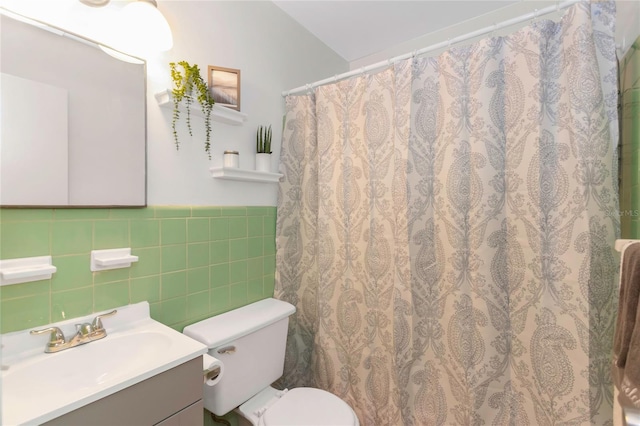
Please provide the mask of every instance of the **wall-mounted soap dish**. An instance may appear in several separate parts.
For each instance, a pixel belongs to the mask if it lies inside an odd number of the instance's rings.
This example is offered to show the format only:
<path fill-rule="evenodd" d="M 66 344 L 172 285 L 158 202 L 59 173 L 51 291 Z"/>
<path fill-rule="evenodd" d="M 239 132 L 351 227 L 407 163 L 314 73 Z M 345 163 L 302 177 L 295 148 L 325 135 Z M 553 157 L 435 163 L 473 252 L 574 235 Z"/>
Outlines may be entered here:
<path fill-rule="evenodd" d="M 51 256 L 38 256 L 40 257 L 21 258 L 0 260 L 0 285 L 9 285 L 27 282 L 50 279 L 53 273 L 57 271 L 56 267 L 52 265 L 52 260 Z"/>
<path fill-rule="evenodd" d="M 138 261 L 138 256 L 131 255 L 131 248 L 121 248 L 119 249 L 93 250 L 91 252 L 91 261 L 90 268 L 93 272 L 98 271 L 130 267 L 132 263 Z"/>

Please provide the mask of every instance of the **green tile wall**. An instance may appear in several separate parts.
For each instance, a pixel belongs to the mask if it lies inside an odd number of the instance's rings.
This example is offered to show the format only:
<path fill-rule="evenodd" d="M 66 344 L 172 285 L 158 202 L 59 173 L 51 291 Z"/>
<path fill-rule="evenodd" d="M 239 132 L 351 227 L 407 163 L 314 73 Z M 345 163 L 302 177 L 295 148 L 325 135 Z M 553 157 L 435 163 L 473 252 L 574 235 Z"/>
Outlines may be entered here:
<path fill-rule="evenodd" d="M 621 118 L 622 122 L 621 149 L 620 155 L 621 165 L 620 170 L 621 176 L 620 187 L 621 237 L 626 238 L 640 238 L 640 89 L 627 93 L 624 99 L 628 101 L 625 105 L 625 111 Z"/>
<path fill-rule="evenodd" d="M 632 46 L 621 62 L 621 80 L 622 88 L 620 100 L 622 106 L 619 117 L 621 125 L 620 142 L 620 210 L 621 238 L 640 238 L 640 36 Z"/>
<path fill-rule="evenodd" d="M 158 206 L 138 209 L 0 209 L 0 259 L 51 255 L 58 272 L 49 280 L 0 287 L 0 332 L 4 333 L 33 327 L 145 300 L 150 303 L 153 318 L 180 331 L 185 326 L 202 319 L 273 295 L 275 258 L 275 207 L 171 207 Z M 129 268 L 98 272 L 90 272 L 90 250 L 129 247 L 140 260 Z"/>

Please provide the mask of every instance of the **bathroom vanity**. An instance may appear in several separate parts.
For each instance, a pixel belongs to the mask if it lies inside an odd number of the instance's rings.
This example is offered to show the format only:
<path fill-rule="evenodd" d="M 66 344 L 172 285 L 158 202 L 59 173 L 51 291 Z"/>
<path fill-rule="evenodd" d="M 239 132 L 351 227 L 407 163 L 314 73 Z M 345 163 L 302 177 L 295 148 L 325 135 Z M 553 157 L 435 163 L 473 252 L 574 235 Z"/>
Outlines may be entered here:
<path fill-rule="evenodd" d="M 2 418 L 0 424 L 14 425 L 31 424 L 71 425 L 158 424 L 166 425 L 202 424 L 203 365 L 202 356 L 207 350 L 206 346 L 150 318 L 148 303 L 142 302 L 117 309 L 117 314 L 103 319 L 107 337 L 54 353 L 45 353 L 46 347 L 51 345 L 50 335 L 45 334 L 34 336 L 27 330 L 2 335 L 3 354 L 2 361 Z M 69 340 L 77 331 L 75 324 L 88 324 L 97 314 L 37 328 L 57 327 Z"/>

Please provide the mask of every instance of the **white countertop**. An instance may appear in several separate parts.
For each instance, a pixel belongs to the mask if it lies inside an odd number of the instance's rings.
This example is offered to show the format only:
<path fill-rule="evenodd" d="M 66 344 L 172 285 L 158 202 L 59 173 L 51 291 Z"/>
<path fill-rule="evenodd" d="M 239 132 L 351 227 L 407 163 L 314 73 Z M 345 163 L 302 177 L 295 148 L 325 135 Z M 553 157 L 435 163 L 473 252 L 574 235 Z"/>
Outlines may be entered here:
<path fill-rule="evenodd" d="M 117 314 L 102 320 L 108 335 L 102 339 L 56 353 L 43 353 L 49 335 L 31 336 L 27 330 L 0 335 L 2 345 L 0 395 L 2 399 L 1 425 L 39 424 L 48 421 L 189 361 L 207 352 L 206 346 L 150 318 L 148 302 L 120 307 Z M 61 328 L 68 340 L 75 332 L 75 324 L 92 321 L 96 314 L 43 326 L 38 329 L 54 326 Z"/>

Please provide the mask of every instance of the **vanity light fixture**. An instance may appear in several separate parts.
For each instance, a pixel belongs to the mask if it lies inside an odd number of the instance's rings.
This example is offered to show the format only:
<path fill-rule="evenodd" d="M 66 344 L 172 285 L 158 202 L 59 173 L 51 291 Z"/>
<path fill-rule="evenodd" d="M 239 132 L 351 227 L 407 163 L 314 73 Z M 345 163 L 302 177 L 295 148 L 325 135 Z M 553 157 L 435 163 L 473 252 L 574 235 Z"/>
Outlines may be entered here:
<path fill-rule="evenodd" d="M 159 52 L 169 50 L 173 45 L 173 41 L 171 29 L 163 14 L 159 11 L 155 0 L 137 0 L 126 5 L 122 11 L 122 15 L 124 20 L 124 25 L 133 32 L 130 36 L 128 42 L 133 44 L 133 48 L 138 51 L 154 51 Z"/>
<path fill-rule="evenodd" d="M 110 47 L 127 54 L 144 57 L 151 53 L 169 50 L 173 45 L 173 39 L 171 29 L 166 19 L 157 7 L 157 0 L 132 0 L 119 11 L 118 28 L 113 28 L 113 33 L 116 38 L 110 43 Z M 83 4 L 93 7 L 102 7 L 107 5 L 111 0 L 78 0 Z M 103 50 L 110 54 L 114 51 L 105 46 Z"/>
<path fill-rule="evenodd" d="M 82 3 L 89 6 L 94 7 L 101 7 L 106 5 L 111 1 L 109 0 L 78 0 Z"/>

